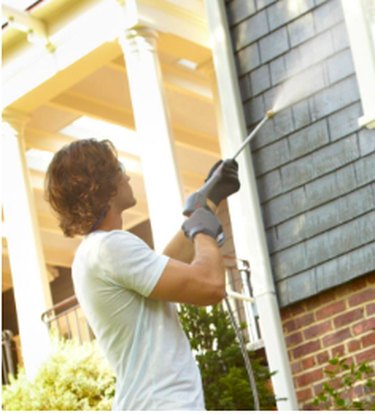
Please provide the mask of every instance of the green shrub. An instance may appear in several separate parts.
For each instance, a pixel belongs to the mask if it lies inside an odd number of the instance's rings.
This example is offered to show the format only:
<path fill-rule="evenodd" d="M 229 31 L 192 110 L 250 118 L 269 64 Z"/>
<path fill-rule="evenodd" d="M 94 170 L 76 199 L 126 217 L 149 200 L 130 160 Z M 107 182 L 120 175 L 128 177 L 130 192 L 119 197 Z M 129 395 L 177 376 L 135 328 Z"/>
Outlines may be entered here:
<path fill-rule="evenodd" d="M 220 304 L 210 308 L 195 307 L 186 305 L 181 306 L 180 317 L 183 327 L 189 339 L 201 372 L 207 410 L 254 410 L 254 401 L 243 358 L 233 329 L 228 315 Z M 254 353 L 249 353 L 256 381 L 261 410 L 270 410 L 275 409 L 275 399 L 270 387 L 270 374 L 268 368 L 259 359 L 255 358 Z"/>
<path fill-rule="evenodd" d="M 88 343 L 81 345 L 72 340 L 68 341 L 53 339 L 53 352 L 49 359 L 44 363 L 33 381 L 29 381 L 26 377 L 25 371 L 21 368 L 17 377 L 11 379 L 11 383 L 3 387 L 2 400 L 2 406 L 4 410 L 104 410 L 110 410 L 114 393 L 115 378 L 111 370 L 101 356 L 95 343 Z"/>
<path fill-rule="evenodd" d="M 323 384 L 323 389 L 313 401 L 313 405 L 323 409 L 344 410 L 375 410 L 375 383 L 371 376 L 374 376 L 374 369 L 370 366 L 368 362 L 363 362 L 357 365 L 353 363 L 349 365 L 346 358 L 336 358 L 329 360 L 328 369 L 324 370 L 327 379 Z M 356 398 L 357 391 L 361 387 L 364 395 L 360 398 Z"/>

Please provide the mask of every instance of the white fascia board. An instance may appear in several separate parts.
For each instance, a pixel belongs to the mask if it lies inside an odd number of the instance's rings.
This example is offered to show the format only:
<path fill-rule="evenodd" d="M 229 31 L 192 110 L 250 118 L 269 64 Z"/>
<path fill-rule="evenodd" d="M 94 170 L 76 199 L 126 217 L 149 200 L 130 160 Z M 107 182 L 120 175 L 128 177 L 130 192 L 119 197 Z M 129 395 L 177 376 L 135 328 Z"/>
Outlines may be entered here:
<path fill-rule="evenodd" d="M 170 33 L 190 41 L 198 45 L 206 48 L 210 48 L 210 42 L 209 33 L 206 21 L 204 17 L 204 8 L 202 13 L 197 12 L 196 2 L 192 1 L 182 2 L 174 2 L 166 0 L 137 0 L 137 7 L 140 24 L 161 32 Z"/>

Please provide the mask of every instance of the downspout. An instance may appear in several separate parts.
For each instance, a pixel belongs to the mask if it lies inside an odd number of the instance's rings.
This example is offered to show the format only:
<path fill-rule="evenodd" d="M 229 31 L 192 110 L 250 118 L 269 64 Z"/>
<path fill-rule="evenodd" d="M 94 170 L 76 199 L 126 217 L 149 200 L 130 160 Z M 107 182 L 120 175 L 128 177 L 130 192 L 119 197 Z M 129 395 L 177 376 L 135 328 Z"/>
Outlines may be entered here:
<path fill-rule="evenodd" d="M 249 259 L 251 268 L 251 279 L 257 308 L 259 315 L 259 321 L 269 367 L 271 372 L 276 372 L 271 378 L 279 410 L 298 410 L 298 406 L 282 326 L 265 234 L 253 165 L 249 151 L 243 151 L 238 157 L 241 185 L 241 190 L 228 200 L 229 210 L 232 225 L 233 239 L 237 256 L 243 259 Z M 206 15 L 210 34 L 217 86 L 218 97 L 220 104 L 220 144 L 223 157 L 231 156 L 241 144 L 247 135 L 233 55 L 224 0 L 205 0 Z"/>

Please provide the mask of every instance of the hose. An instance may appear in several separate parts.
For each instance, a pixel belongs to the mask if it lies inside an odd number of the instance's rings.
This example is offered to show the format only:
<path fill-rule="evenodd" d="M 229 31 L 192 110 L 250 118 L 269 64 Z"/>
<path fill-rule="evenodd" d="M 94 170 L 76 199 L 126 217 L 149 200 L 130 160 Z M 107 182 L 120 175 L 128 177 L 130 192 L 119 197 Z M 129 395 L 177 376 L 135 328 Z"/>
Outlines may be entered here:
<path fill-rule="evenodd" d="M 259 411 L 260 409 L 259 398 L 256 386 L 255 378 L 254 374 L 249 357 L 246 347 L 246 345 L 241 332 L 236 322 L 231 305 L 230 305 L 228 297 L 225 297 L 225 303 L 229 313 L 231 322 L 237 337 L 238 338 L 241 351 L 245 364 L 254 401 L 254 410 Z"/>

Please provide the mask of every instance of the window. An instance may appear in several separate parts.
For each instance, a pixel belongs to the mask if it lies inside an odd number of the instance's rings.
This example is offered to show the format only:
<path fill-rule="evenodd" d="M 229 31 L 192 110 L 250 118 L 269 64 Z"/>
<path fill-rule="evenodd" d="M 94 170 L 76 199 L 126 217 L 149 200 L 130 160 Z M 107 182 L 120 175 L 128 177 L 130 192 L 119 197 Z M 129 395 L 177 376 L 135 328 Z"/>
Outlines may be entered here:
<path fill-rule="evenodd" d="M 351 47 L 357 76 L 364 114 L 359 120 L 359 125 L 369 128 L 375 128 L 375 33 L 375 4 L 374 0 L 341 0 L 342 4 Z"/>

